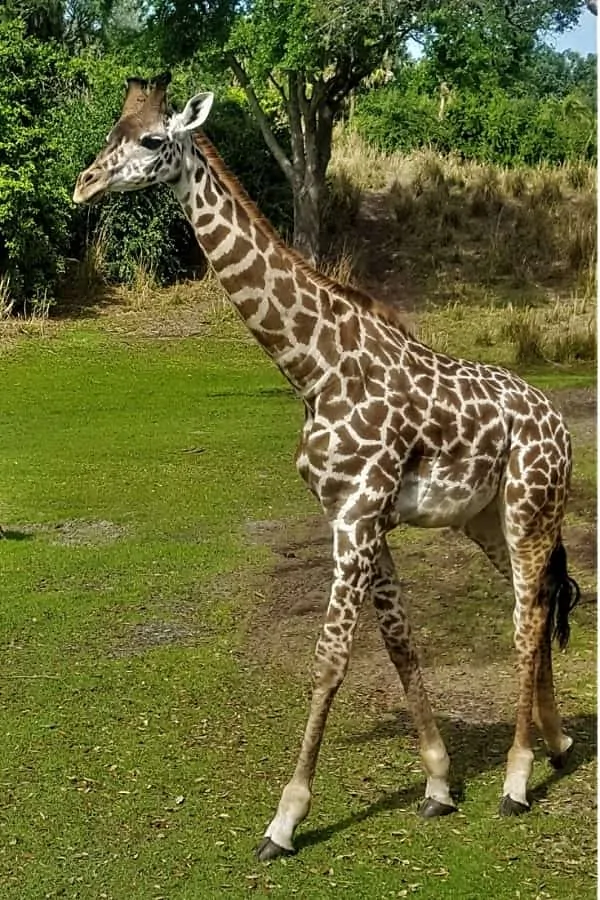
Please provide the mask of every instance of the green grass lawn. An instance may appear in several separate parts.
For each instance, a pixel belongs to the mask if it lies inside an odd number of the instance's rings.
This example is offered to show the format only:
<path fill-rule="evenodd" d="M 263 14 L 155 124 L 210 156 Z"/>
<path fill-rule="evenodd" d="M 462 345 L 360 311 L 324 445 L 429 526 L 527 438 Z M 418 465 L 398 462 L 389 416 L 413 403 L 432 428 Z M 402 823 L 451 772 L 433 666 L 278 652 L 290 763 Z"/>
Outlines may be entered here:
<path fill-rule="evenodd" d="M 9 538 L 0 542 L 1 713 L 0 896 L 3 900 L 36 900 L 53 897 L 128 900 L 262 896 L 459 898 L 595 898 L 594 737 L 595 733 L 594 620 L 589 607 L 574 630 L 572 651 L 558 660 L 559 697 L 579 744 L 572 768 L 558 780 L 540 755 L 534 778 L 535 807 L 527 818 L 502 820 L 497 813 L 513 715 L 484 726 L 469 719 L 462 728 L 437 704 L 456 767 L 466 778 L 460 814 L 425 824 L 414 813 L 424 785 L 410 729 L 390 727 L 390 713 L 349 684 L 336 702 L 322 751 L 312 813 L 298 833 L 299 856 L 266 866 L 255 863 L 252 854 L 292 769 L 307 709 L 309 658 L 316 634 L 313 620 L 304 625 L 306 645 L 298 663 L 286 659 L 294 644 L 269 645 L 260 650 L 266 598 L 273 579 L 273 549 L 252 537 L 253 523 L 274 523 L 279 532 L 319 512 L 292 465 L 303 410 L 277 372 L 254 346 L 235 336 L 127 341 L 92 324 L 66 325 L 49 339 L 20 339 L 2 354 L 0 518 Z M 583 493 L 592 505 L 594 465 L 588 432 L 576 444 L 586 462 Z M 589 370 L 564 375 L 571 388 L 594 381 Z M 483 597 L 491 572 L 483 565 L 471 585 Z M 509 667 L 510 611 L 502 610 L 502 635 Z M 466 614 L 455 641 L 468 648 L 470 636 Z M 580 530 L 594 525 L 584 506 L 577 521 Z M 580 573 L 591 590 L 592 569 Z"/>

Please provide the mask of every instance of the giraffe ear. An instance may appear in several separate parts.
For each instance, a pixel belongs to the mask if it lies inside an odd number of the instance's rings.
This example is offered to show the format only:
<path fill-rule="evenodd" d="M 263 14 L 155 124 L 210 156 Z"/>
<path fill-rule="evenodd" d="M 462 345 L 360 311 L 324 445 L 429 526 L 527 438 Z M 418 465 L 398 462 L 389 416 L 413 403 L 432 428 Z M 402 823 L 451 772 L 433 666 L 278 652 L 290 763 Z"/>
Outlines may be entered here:
<path fill-rule="evenodd" d="M 214 99 L 214 95 L 211 91 L 197 94 L 189 100 L 182 112 L 174 114 L 171 118 L 168 128 L 169 135 L 173 138 L 181 137 L 188 133 L 192 133 L 200 128 L 208 116 Z"/>

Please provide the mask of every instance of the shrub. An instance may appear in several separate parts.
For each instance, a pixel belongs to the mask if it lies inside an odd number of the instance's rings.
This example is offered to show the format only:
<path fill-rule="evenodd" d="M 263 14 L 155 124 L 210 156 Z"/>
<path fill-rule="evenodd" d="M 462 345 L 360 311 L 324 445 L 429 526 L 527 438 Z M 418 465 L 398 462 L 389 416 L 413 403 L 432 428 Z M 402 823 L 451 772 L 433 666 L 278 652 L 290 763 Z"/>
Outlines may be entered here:
<path fill-rule="evenodd" d="M 58 47 L 25 35 L 23 24 L 17 21 L 5 21 L 0 24 L 0 183 L 0 274 L 8 275 L 12 295 L 21 305 L 25 298 L 52 295 L 57 279 L 63 268 L 69 241 L 69 193 L 63 177 L 61 133 L 57 127 L 56 110 L 83 82 L 82 64 L 72 60 Z"/>
<path fill-rule="evenodd" d="M 441 123 L 438 118 L 438 103 L 426 95 L 417 93 L 413 90 L 401 91 L 391 85 L 362 94 L 358 99 L 352 121 L 353 125 L 364 138 L 381 150 L 388 152 L 395 151 L 405 152 L 414 148 L 428 145 L 435 146 L 439 143 Z"/>
<path fill-rule="evenodd" d="M 358 98 L 353 124 L 362 137 L 382 150 L 404 152 L 428 146 L 444 152 L 457 152 L 465 158 L 505 165 L 550 163 L 554 165 L 569 161 L 596 159 L 595 109 L 584 95 L 574 91 L 561 98 L 552 97 L 516 96 L 498 88 L 490 92 L 454 91 L 447 103 L 443 118 L 439 118 L 439 103 L 437 97 L 418 90 L 411 84 L 405 87 L 391 86 L 374 90 Z"/>

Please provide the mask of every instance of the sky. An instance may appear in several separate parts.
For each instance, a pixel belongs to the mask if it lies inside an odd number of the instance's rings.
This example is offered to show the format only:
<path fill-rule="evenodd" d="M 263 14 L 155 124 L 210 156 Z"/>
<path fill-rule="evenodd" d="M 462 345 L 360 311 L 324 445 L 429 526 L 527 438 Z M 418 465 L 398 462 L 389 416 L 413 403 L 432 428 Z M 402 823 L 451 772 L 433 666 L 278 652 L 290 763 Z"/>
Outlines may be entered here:
<path fill-rule="evenodd" d="M 597 33 L 596 29 L 598 20 L 586 10 L 582 10 L 578 25 L 563 34 L 549 38 L 548 43 L 559 51 L 574 50 L 585 56 L 591 53 L 597 53 Z M 407 46 L 411 55 L 417 59 L 422 53 L 420 45 L 409 39 Z"/>
<path fill-rule="evenodd" d="M 559 51 L 563 51 L 568 49 L 576 51 L 583 55 L 597 52 L 597 36 L 596 29 L 597 19 L 585 9 L 581 15 L 579 24 L 573 29 L 559 36 L 553 38 L 548 42 Z"/>

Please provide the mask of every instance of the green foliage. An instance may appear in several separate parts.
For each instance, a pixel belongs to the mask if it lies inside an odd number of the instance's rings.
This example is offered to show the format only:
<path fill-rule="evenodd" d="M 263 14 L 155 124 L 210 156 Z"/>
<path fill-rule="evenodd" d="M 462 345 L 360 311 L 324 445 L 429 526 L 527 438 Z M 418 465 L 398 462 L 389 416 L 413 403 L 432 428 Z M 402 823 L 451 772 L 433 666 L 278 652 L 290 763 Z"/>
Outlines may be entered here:
<path fill-rule="evenodd" d="M 139 31 L 140 15 L 138 4 L 133 0 L 4 0 L 0 13 L 0 21 L 21 20 L 26 34 L 44 41 L 53 41 L 75 53 L 83 48 L 93 46 L 97 49 L 104 49 L 126 37 L 130 44 L 132 35 Z"/>
<path fill-rule="evenodd" d="M 159 282 L 169 281 L 179 274 L 189 256 L 189 249 L 194 243 L 179 207 L 167 188 L 140 193 L 109 197 L 96 207 L 72 207 L 70 227 L 71 236 L 70 251 L 75 258 L 83 258 L 86 244 L 99 240 L 102 245 L 103 275 L 110 281 L 133 281 L 139 266 L 151 272 Z M 89 56 L 84 57 L 87 77 L 87 87 L 67 103 L 60 112 L 63 139 L 62 180 L 72 191 L 78 172 L 93 160 L 120 112 L 123 96 L 124 79 L 133 72 L 114 56 Z"/>
<path fill-rule="evenodd" d="M 596 136 L 595 113 L 580 93 L 572 92 L 562 98 L 550 97 L 540 100 L 532 96 L 515 96 L 498 88 L 487 95 L 468 91 L 451 93 L 442 118 L 439 114 L 439 99 L 430 94 L 389 86 L 372 91 L 358 100 L 353 124 L 363 137 L 385 151 L 406 151 L 430 145 L 443 152 L 457 152 L 466 158 L 476 159 L 508 165 L 546 162 L 554 164 L 578 160 L 596 160 Z"/>
<path fill-rule="evenodd" d="M 55 45 L 26 36 L 24 26 L 18 21 L 0 22 L 0 186 L 0 272 L 8 274 L 11 294 L 19 300 L 51 293 L 64 264 L 64 256 L 69 240 L 69 191 L 61 175 L 63 146 L 56 110 L 82 84 L 83 74 L 81 64 L 71 59 Z"/>
<path fill-rule="evenodd" d="M 521 83 L 537 52 L 540 34 L 561 30 L 575 23 L 581 13 L 581 4 L 576 0 L 514 0 L 510 3 L 498 3 L 494 0 L 444 0 L 421 18 L 426 59 L 435 82 L 445 81 L 454 87 L 469 91 L 488 91 L 496 88 L 511 89 Z"/>
<path fill-rule="evenodd" d="M 394 87 L 379 88 L 361 96 L 357 102 L 352 123 L 363 137 L 385 152 L 398 151 L 403 152 L 428 144 L 437 145 L 441 139 L 438 105 L 435 99 L 425 94 Z"/>
<path fill-rule="evenodd" d="M 126 194 L 110 196 L 102 203 L 93 236 L 101 244 L 104 275 L 109 281 L 120 283 L 130 283 L 135 280 L 140 269 L 146 271 L 159 283 L 169 283 L 181 275 L 195 248 L 195 238 L 184 217 L 179 204 L 169 189 L 162 185 L 142 192 L 137 192 L 131 196 Z"/>
<path fill-rule="evenodd" d="M 597 59 L 595 54 L 589 54 L 585 57 L 576 52 L 570 50 L 558 52 L 547 46 L 543 45 L 538 47 L 529 67 L 523 73 L 523 91 L 539 97 L 553 96 L 562 98 L 572 92 L 580 93 L 592 108 L 596 107 L 597 84 Z"/>
<path fill-rule="evenodd" d="M 124 78 L 132 74 L 151 75 L 160 62 L 151 67 L 123 61 L 118 54 L 87 52 L 74 59 L 57 41 L 41 41 L 26 33 L 26 25 L 18 20 L 0 21 L 0 63 L 4 75 L 0 89 L 0 274 L 8 274 L 10 294 L 22 304 L 26 298 L 55 294 L 68 257 L 82 259 L 90 242 L 100 242 L 104 277 L 110 281 L 131 281 L 141 265 L 160 282 L 171 281 L 199 259 L 196 241 L 169 189 L 111 197 L 96 207 L 74 207 L 70 200 L 77 174 L 92 161 L 121 110 Z M 200 88 L 215 88 L 221 97 L 209 128 L 221 153 L 262 207 L 284 228 L 288 226 L 287 191 L 282 189 L 283 176 L 267 150 L 239 92 L 227 93 L 223 83 L 194 63 L 178 67 L 174 77 L 173 96 L 181 105 Z M 42 30 L 49 26 L 45 20 L 37 25 Z"/>

